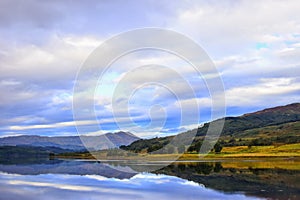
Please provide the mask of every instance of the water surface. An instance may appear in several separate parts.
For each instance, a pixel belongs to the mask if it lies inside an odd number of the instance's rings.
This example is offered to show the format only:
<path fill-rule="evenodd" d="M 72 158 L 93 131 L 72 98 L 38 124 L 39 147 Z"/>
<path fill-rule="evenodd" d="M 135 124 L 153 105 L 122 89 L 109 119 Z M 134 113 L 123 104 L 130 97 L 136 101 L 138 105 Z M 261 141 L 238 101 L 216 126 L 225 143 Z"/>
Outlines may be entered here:
<path fill-rule="evenodd" d="M 32 163 L 0 163 L 0 190 L 1 194 L 0 199 L 20 199 L 24 200 L 29 199 L 157 199 L 252 199 L 298 199 L 300 196 L 300 187 L 299 182 L 300 174 L 299 170 L 274 168 L 255 168 L 252 163 L 251 167 L 247 167 L 246 163 L 222 162 L 179 162 L 150 173 L 141 171 L 141 165 L 130 164 L 123 162 L 110 162 L 106 163 L 91 161 L 84 161 L 49 160 Z"/>

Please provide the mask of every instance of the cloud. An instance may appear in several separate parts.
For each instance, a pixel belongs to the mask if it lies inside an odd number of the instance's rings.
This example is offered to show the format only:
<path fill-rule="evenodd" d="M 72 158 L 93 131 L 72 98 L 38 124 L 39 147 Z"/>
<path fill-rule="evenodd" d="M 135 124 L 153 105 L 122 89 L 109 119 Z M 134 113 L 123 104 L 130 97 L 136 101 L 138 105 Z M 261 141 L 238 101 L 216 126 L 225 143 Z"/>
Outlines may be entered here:
<path fill-rule="evenodd" d="M 259 1 L 253 1 L 249 2 L 245 1 L 238 1 L 234 2 L 230 1 L 226 1 L 221 3 L 216 3 L 210 2 L 204 3 L 192 2 L 194 3 L 189 9 L 178 10 L 178 18 L 173 21 L 174 27 L 193 36 L 198 39 L 202 39 L 207 44 L 212 43 L 219 44 L 220 47 L 226 48 L 225 45 L 227 46 L 227 50 L 232 50 L 237 47 L 236 52 L 249 48 L 249 42 L 257 41 L 258 42 L 263 42 L 263 39 L 267 39 L 277 35 L 284 35 L 294 33 L 298 33 L 299 27 L 299 17 L 296 13 L 298 12 L 300 5 L 298 1 L 290 1 L 286 3 L 278 1 L 267 1 L 263 2 Z M 221 51 L 220 53 L 224 54 L 225 52 Z"/>
<path fill-rule="evenodd" d="M 42 46 L 38 46 L 30 44 L 18 46 L 13 46 L 6 49 L 5 52 L 0 61 L 1 68 L 0 69 L 0 77 L 3 79 L 8 79 L 25 83 L 26 84 L 34 84 L 40 87 L 48 87 L 52 86 L 51 90 L 55 87 L 60 89 L 72 86 L 72 81 L 76 75 L 77 70 L 95 47 L 102 42 L 100 40 L 95 38 L 83 37 L 69 37 L 71 36 L 59 37 L 56 35 L 48 39 L 48 43 Z"/>
<path fill-rule="evenodd" d="M 276 1 L 190 1 L 186 2 L 176 1 L 171 4 L 167 1 L 154 2 L 150 1 L 130 1 L 126 5 L 117 1 L 92 1 L 87 4 L 83 2 L 65 1 L 9 1 L 0 1 L 0 115 L 1 135 L 14 134 L 76 134 L 72 110 L 72 98 L 81 99 L 80 109 L 95 99 L 96 113 L 105 131 L 118 130 L 112 111 L 116 113 L 116 121 L 128 130 L 142 131 L 141 135 L 146 135 L 175 132 L 194 125 L 195 106 L 191 102 L 198 102 L 202 121 L 210 120 L 211 98 L 204 79 L 213 83 L 216 77 L 220 75 L 223 79 L 228 107 L 237 107 L 245 112 L 249 112 L 255 109 L 285 104 L 299 101 L 300 17 L 298 13 L 300 9 L 300 3 L 296 0 L 286 2 Z M 202 46 L 214 62 L 220 74 L 206 70 L 202 77 L 183 59 L 169 52 L 148 50 L 134 52 L 120 58 L 113 64 L 96 91 L 86 90 L 95 79 L 89 76 L 82 88 L 81 92 L 72 97 L 73 87 L 77 71 L 95 48 L 109 37 L 133 28 L 154 27 L 174 29 L 188 36 Z M 189 114 L 185 120 L 191 124 L 180 124 L 180 102 Z M 117 107 L 111 106 L 111 97 L 116 91 L 118 83 L 121 91 L 115 100 Z M 81 119 L 75 119 L 81 122 L 83 127 L 91 118 L 90 113 L 82 114 Z M 143 85 L 146 80 L 158 82 L 172 89 L 173 93 L 160 85 Z M 154 106 L 162 106 L 164 112 L 158 109 L 150 109 Z M 128 106 L 127 101 L 129 95 L 133 96 Z M 194 90 L 195 97 L 189 89 L 190 84 Z M 185 44 L 173 43 L 183 48 Z M 126 77 L 131 86 L 126 87 Z M 127 90 L 137 92 L 128 94 Z M 181 98 L 176 100 L 174 94 Z M 188 52 L 194 55 L 198 52 Z M 208 63 L 202 63 L 201 68 Z M 149 124 L 147 131 L 143 130 Z M 122 41 L 121 45 L 129 41 Z M 234 115 L 238 112 L 229 113 Z"/>
<path fill-rule="evenodd" d="M 42 27 L 50 27 L 52 26 L 63 17 L 63 13 L 61 9 L 48 1 L 43 2 L 35 1 L 30 0 L 26 2 L 20 0 L 16 1 L 7 1 L 5 0 L 0 2 L 0 26 L 5 26 L 7 27 L 15 25 L 20 25 L 25 23 L 33 26 Z"/>
<path fill-rule="evenodd" d="M 72 126 L 75 126 L 77 124 L 79 126 L 86 125 L 90 125 L 97 124 L 97 121 L 91 120 L 89 121 L 80 121 L 76 122 L 74 121 L 66 122 L 62 122 L 51 124 L 42 124 L 36 125 L 18 126 L 11 126 L 7 128 L 10 130 L 22 130 L 37 129 L 41 129 L 56 128 Z"/>
<path fill-rule="evenodd" d="M 228 106 L 238 106 L 261 105 L 268 106 L 275 105 L 280 101 L 283 105 L 285 101 L 286 102 L 292 103 L 300 100 L 298 95 L 300 91 L 300 84 L 299 79 L 293 78 L 262 78 L 259 83 L 253 85 L 237 87 L 230 89 L 226 91 L 226 101 Z M 290 99 L 286 99 L 288 95 Z"/>
<path fill-rule="evenodd" d="M 0 60 L 0 88 L 1 92 L 0 103 L 0 107 L 2 114 L 1 124 L 6 126 L 14 124 L 18 126 L 26 125 L 30 124 L 40 126 L 40 124 L 64 121 L 73 119 L 71 110 L 72 104 L 72 89 L 77 70 L 83 62 L 86 57 L 101 41 L 93 37 L 82 37 L 72 36 L 58 37 L 54 36 L 49 38 L 47 43 L 42 46 L 30 45 L 13 46 L 9 47 L 8 43 Z"/>

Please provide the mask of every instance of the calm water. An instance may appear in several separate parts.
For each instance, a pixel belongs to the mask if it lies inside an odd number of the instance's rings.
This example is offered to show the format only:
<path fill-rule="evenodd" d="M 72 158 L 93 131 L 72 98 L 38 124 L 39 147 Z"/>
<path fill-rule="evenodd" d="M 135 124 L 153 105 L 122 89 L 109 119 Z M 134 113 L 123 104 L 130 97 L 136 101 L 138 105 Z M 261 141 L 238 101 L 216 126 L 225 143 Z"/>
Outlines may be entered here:
<path fill-rule="evenodd" d="M 35 199 L 123 199 L 173 199 L 266 199 L 300 199 L 300 171 L 292 168 L 288 169 L 270 167 L 274 162 L 270 163 L 252 162 L 212 162 L 208 163 L 204 162 L 177 163 L 151 173 L 140 171 L 141 167 L 136 165 L 116 162 L 106 163 L 90 161 L 74 161 L 52 160 L 48 161 L 39 161 L 27 163 L 0 163 L 0 199 L 30 200 Z M 260 166 L 269 166 L 267 169 Z M 290 163 L 292 166 L 296 163 Z"/>

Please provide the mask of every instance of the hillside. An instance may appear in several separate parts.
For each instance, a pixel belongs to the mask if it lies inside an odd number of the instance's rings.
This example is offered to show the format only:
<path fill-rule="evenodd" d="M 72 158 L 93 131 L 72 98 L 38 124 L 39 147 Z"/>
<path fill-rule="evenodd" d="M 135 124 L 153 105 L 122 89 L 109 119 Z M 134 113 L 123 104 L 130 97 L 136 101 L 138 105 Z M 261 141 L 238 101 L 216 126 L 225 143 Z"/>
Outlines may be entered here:
<path fill-rule="evenodd" d="M 277 125 L 286 123 L 291 122 L 300 121 L 300 103 L 294 103 L 289 105 L 270 108 L 266 109 L 252 113 L 245 114 L 241 116 L 237 117 L 226 117 L 224 127 L 222 133 L 223 136 L 228 135 L 232 135 L 236 136 L 242 133 L 243 131 L 251 129 L 264 127 L 273 125 Z M 206 135 L 207 130 L 210 123 L 206 123 L 202 128 L 198 129 L 197 136 L 202 136 Z"/>
<path fill-rule="evenodd" d="M 269 145 L 275 145 L 296 143 L 300 143 L 300 103 L 289 104 L 289 105 L 270 108 L 236 117 L 226 117 L 224 127 L 218 142 L 221 146 L 246 146 Z M 127 146 L 121 146 L 122 149 L 137 152 L 154 152 L 169 143 L 174 147 L 169 147 L 169 152 L 180 152 L 184 149 L 191 152 L 198 151 L 201 146 L 210 123 L 206 123 L 202 127 L 179 134 L 176 137 L 172 136 L 160 138 L 156 138 L 145 140 L 138 140 Z M 189 144 L 189 139 L 196 134 L 196 136 L 188 149 L 186 149 Z M 168 149 L 163 152 L 156 152 L 159 153 L 168 153 Z"/>
<path fill-rule="evenodd" d="M 81 138 L 78 136 L 49 137 L 45 136 L 34 136 L 26 135 L 0 138 L 0 146 L 17 146 L 24 145 L 22 146 L 43 147 L 54 147 L 68 150 L 79 151 L 87 150 L 86 149 L 82 141 L 89 146 L 93 146 L 94 150 L 98 150 L 117 147 L 121 145 L 127 145 L 139 139 L 139 138 L 130 133 L 126 132 L 119 132 L 115 133 L 108 133 L 103 135 L 97 136 L 82 136 Z"/>

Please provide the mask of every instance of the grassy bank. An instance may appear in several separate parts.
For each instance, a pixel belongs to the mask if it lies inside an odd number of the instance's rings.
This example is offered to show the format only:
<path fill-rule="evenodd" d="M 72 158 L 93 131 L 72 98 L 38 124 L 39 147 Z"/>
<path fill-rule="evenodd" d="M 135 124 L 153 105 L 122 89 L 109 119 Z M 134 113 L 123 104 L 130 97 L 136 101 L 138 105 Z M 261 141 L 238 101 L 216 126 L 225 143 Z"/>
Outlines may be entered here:
<path fill-rule="evenodd" d="M 289 144 L 277 146 L 269 145 L 271 146 L 251 146 L 253 147 L 244 146 L 224 147 L 220 153 L 214 153 L 212 152 L 206 155 L 203 155 L 195 153 L 175 154 L 149 154 L 143 153 L 136 155 L 132 155 L 128 152 L 114 150 L 115 152 L 112 156 L 109 150 L 105 150 L 89 153 L 90 152 L 82 153 L 68 153 L 56 155 L 57 158 L 74 159 L 93 159 L 97 158 L 99 160 L 146 160 L 153 161 L 174 160 L 174 159 L 182 161 L 199 160 L 233 159 L 237 159 L 239 158 L 243 159 L 266 158 L 300 158 L 300 143 L 295 144 Z"/>

